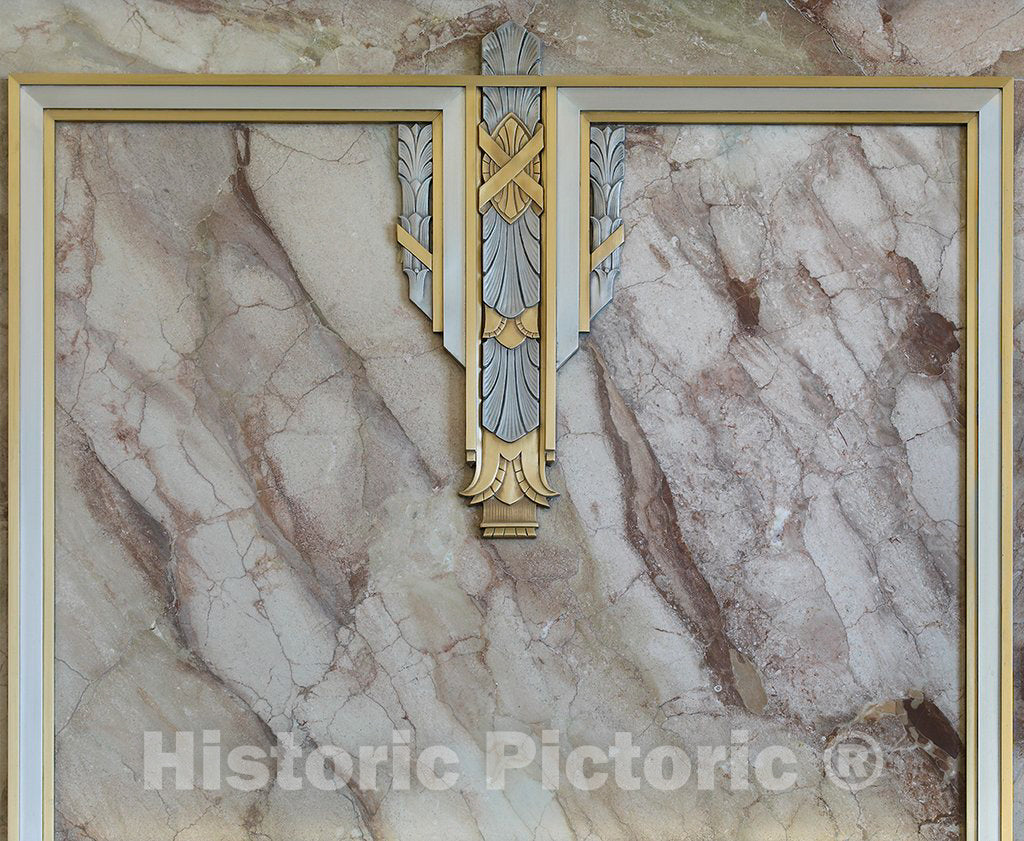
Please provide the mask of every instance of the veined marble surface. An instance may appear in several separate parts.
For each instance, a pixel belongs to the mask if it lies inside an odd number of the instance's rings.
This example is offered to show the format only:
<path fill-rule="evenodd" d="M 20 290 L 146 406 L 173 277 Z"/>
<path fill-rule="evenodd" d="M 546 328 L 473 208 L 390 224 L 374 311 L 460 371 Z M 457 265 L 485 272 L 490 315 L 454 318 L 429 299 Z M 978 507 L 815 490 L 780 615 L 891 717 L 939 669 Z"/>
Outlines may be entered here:
<path fill-rule="evenodd" d="M 668 4 L 638 0 L 507 0 L 503 2 L 392 0 L 376 3 L 295 0 L 286 4 L 248 0 L 6 0 L 0 19 L 0 74 L 45 71 L 155 72 L 474 72 L 478 67 L 480 37 L 508 18 L 520 21 L 542 36 L 547 45 L 545 63 L 549 72 L 689 73 L 1020 74 L 1024 44 L 1024 15 L 1019 1 L 981 0 L 968 6 L 956 0 L 918 0 L 897 4 L 874 0 L 709 0 Z M 1024 435 L 1024 376 L 1019 356 L 1024 343 L 1024 300 L 1019 283 L 1015 295 L 1015 398 L 1017 468 L 1015 611 L 1015 658 L 1020 669 L 1024 593 L 1019 572 L 1024 525 L 1022 439 Z M 1024 230 L 1024 168 L 1016 155 L 1017 232 Z M 1024 829 L 1023 786 L 1017 781 L 1017 833 Z M 0 228 L 6 228 L 6 181 L 0 178 Z M 1024 698 L 1018 697 L 1018 775 L 1024 770 L 1019 758 Z M 7 237 L 0 235 L 0 263 L 6 263 Z M 290 828 L 277 823 L 272 833 L 264 822 L 264 832 L 287 835 Z M 0 323 L 0 354 L 6 347 L 6 322 Z M 1024 245 L 1017 233 L 1018 277 Z M 0 124 L 0 146 L 6 147 L 6 122 Z M 6 684 L 6 661 L 0 661 L 0 683 Z M 6 496 L 6 471 L 1 471 L 0 486 Z M 1022 108 L 1016 108 L 1019 145 Z M 0 623 L 0 646 L 6 635 L 6 623 Z M 0 105 L 6 105 L 6 87 L 0 89 Z M 0 763 L 0 781 L 6 778 L 6 767 Z"/>
<path fill-rule="evenodd" d="M 484 542 L 457 491 L 467 474 L 460 462 L 461 372 L 408 300 L 391 237 L 398 205 L 392 129 L 348 126 L 140 126 L 64 125 L 58 135 L 57 811 L 59 839 L 302 837 L 557 839 L 959 837 L 956 769 L 961 735 L 962 372 L 962 148 L 957 128 L 685 128 L 630 132 L 626 269 L 614 302 L 560 376 L 559 498 L 535 541 Z M 270 733 L 288 732 L 305 745 L 386 746 L 393 730 L 410 729 L 415 749 L 444 743 L 460 756 L 461 781 L 449 792 L 370 790 L 145 791 L 142 731 L 219 730 L 221 746 L 270 746 Z M 505 792 L 485 789 L 486 732 L 560 730 L 563 751 L 628 732 L 642 750 L 673 744 L 695 757 L 747 730 L 752 753 L 772 744 L 793 750 L 797 782 L 789 791 L 732 790 L 721 767 L 712 790 L 545 789 L 537 765 L 514 774 Z M 870 732 L 888 756 L 882 779 L 854 796 L 824 778 L 821 752 L 849 725 Z"/>

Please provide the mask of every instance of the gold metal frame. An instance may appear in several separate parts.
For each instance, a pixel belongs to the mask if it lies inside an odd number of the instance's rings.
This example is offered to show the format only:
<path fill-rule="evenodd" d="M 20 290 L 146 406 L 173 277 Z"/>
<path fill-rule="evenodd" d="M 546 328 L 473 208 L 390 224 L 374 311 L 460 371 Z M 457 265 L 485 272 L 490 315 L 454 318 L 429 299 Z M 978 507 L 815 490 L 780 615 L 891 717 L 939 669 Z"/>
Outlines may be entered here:
<path fill-rule="evenodd" d="M 10 79 L 21 85 L 198 86 L 233 86 L 294 87 L 345 86 L 468 87 L 472 86 L 531 87 L 543 86 L 558 87 L 664 87 L 669 88 L 696 87 L 869 88 L 1005 88 L 1013 83 L 1009 77 L 973 77 L 810 75 L 805 76 L 697 75 L 547 75 L 537 76 L 462 74 L 441 75 L 345 74 L 259 74 L 239 73 L 203 74 L 183 73 L 139 74 L 99 73 L 57 73 L 35 72 L 14 75 Z"/>
<path fill-rule="evenodd" d="M 191 74 L 33 74 L 8 79 L 9 171 L 8 487 L 9 684 L 8 689 L 8 839 L 18 841 L 19 679 L 20 512 L 18 491 L 20 472 L 20 85 L 203 86 L 438 86 L 463 88 L 466 95 L 466 452 L 472 462 L 480 448 L 478 362 L 479 294 L 473 281 L 479 271 L 479 230 L 475 200 L 479 153 L 475 140 L 480 86 L 542 86 L 546 140 L 543 154 L 545 216 L 541 320 L 550 339 L 542 351 L 542 454 L 549 461 L 554 455 L 554 254 L 554 190 L 556 93 L 559 87 L 988 88 L 1002 89 L 1001 200 L 1000 441 L 1001 450 L 1000 573 L 1001 599 L 1000 652 L 1000 839 L 1012 841 L 1012 478 L 1012 301 L 1013 81 L 1005 78 L 860 77 L 840 76 L 793 77 L 531 76 L 442 76 Z M 440 137 L 438 111 L 319 111 L 88 109 L 48 109 L 44 115 L 44 546 L 44 751 L 44 840 L 53 838 L 53 735 L 54 413 L 54 143 L 56 121 L 263 122 L 401 122 L 432 119 Z M 977 278 L 978 264 L 978 128 L 976 114 L 901 112 L 864 113 L 744 112 L 707 113 L 591 111 L 581 115 L 586 138 L 588 122 L 782 124 L 951 124 L 964 126 L 966 138 L 967 427 L 966 438 L 967 546 L 977 548 L 978 368 Z M 975 563 L 966 562 L 966 643 L 967 769 L 969 780 L 966 808 L 968 839 L 976 838 L 974 784 L 977 780 L 978 750 L 976 726 L 978 626 Z M 434 331 L 440 330 L 440 272 L 434 271 Z M 585 147 L 581 159 L 581 206 L 590 189 L 584 174 L 589 154 Z M 590 245 L 581 234 L 581 271 L 589 273 Z M 584 320 L 583 294 L 590 286 L 581 283 L 580 329 L 589 331 L 589 306 Z M 435 207 L 442 207 L 441 177 L 435 177 Z M 440 143 L 435 145 L 435 174 L 441 171 Z M 434 247 L 441 248 L 443 238 L 435 228 Z M 435 250 L 434 265 L 442 263 Z"/>

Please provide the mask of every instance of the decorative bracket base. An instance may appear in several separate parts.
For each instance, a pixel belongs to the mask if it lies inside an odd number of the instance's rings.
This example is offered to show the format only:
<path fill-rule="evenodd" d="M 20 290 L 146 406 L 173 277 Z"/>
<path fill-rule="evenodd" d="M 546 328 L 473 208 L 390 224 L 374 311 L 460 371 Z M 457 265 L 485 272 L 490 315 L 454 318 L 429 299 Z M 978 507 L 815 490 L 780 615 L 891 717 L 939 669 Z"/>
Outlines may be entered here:
<path fill-rule="evenodd" d="M 525 497 L 510 505 L 503 503 L 494 496 L 483 502 L 483 514 L 481 524 L 482 536 L 486 538 L 504 538 L 535 537 L 538 524 L 536 516 L 537 512 L 537 504 L 532 500 Z"/>

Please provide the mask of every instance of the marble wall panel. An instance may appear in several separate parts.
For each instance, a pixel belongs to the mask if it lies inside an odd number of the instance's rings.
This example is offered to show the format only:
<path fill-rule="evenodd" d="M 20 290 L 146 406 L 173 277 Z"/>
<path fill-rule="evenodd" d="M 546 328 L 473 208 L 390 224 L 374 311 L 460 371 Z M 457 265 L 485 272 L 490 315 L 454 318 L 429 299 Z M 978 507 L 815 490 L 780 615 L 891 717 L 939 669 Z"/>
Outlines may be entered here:
<path fill-rule="evenodd" d="M 986 0 L 965 5 L 957 0 L 919 0 L 898 4 L 875 0 L 710 0 L 698 2 L 508 0 L 501 2 L 391 0 L 371 3 L 298 0 L 285 4 L 248 0 L 135 0 L 7 0 L 0 16 L 0 74 L 47 71 L 156 72 L 472 72 L 477 69 L 479 38 L 509 17 L 525 24 L 546 40 L 546 66 L 550 72 L 692 73 L 1021 74 L 1024 22 L 1019 3 Z M 1021 299 L 1018 285 L 1015 310 L 1017 364 L 1015 375 L 1017 440 L 1022 437 Z M 1017 624 L 1016 659 L 1020 659 L 1024 591 L 1017 573 L 1015 588 Z M 1016 558 L 1019 565 L 1024 506 L 1016 503 Z M 0 229 L 6 230 L 6 182 L 0 178 Z M 0 235 L 0 264 L 6 261 L 7 237 Z M 1018 756 L 1023 703 L 1018 693 Z M 1019 458 L 1015 478 L 1020 499 L 1022 471 Z M 1018 793 L 1017 832 L 1024 826 Z M 0 647 L 5 647 L 6 624 L 0 622 Z M 0 124 L 0 146 L 6 147 L 6 126 Z M 0 662 L 0 683 L 6 684 L 6 662 Z M 1016 108 L 1019 145 L 1023 110 Z M 1 471 L 0 490 L 6 497 L 6 471 Z M 1018 153 L 1015 173 L 1019 183 L 1022 172 Z M 1021 230 L 1022 209 L 1017 207 L 1017 230 Z M 0 90 L 0 105 L 6 104 L 6 88 Z M 438 458 L 451 456 L 441 447 Z M 7 769 L 0 763 L 0 781 Z"/>
<path fill-rule="evenodd" d="M 627 269 L 614 302 L 560 376 L 560 497 L 536 541 L 483 543 L 458 491 L 461 372 L 404 294 L 390 227 L 398 206 L 392 130 L 377 126 L 143 126 L 82 124 L 61 128 L 58 145 L 58 324 L 57 793 L 59 838 L 410 837 L 416 835 L 498 838 L 831 837 L 957 838 L 962 689 L 962 140 L 958 128 L 642 128 L 629 132 Z M 415 749 L 442 743 L 457 751 L 461 780 L 447 793 L 353 786 L 336 793 L 284 790 L 273 781 L 256 791 L 145 790 L 143 731 L 218 731 L 220 745 L 270 747 L 279 732 L 304 745 L 385 745 L 407 729 Z M 517 773 L 500 793 L 485 787 L 488 731 L 558 732 L 562 753 L 628 733 L 642 752 L 667 744 L 699 760 L 700 750 L 745 741 L 754 755 L 770 745 L 793 751 L 795 784 L 781 792 L 735 786 L 726 766 L 678 791 L 547 788 L 537 764 Z M 879 783 L 855 795 L 838 790 L 822 773 L 821 751 L 852 726 L 869 732 L 889 762 Z"/>

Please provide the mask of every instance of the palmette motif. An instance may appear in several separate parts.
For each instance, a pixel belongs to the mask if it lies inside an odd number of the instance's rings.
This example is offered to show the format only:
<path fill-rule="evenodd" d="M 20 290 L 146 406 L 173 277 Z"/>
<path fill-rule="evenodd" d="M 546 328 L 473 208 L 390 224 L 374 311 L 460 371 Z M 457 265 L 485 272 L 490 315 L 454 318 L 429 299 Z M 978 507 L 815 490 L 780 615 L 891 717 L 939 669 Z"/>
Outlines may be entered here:
<path fill-rule="evenodd" d="M 398 124 L 398 175 L 401 188 L 402 212 L 398 220 L 399 227 L 407 233 L 414 243 L 399 235 L 402 245 L 402 269 L 409 280 L 409 299 L 428 317 L 433 317 L 432 267 L 414 253 L 416 242 L 429 254 L 432 246 L 431 230 L 432 226 L 431 198 L 433 181 L 433 159 L 432 124 Z"/>
<path fill-rule="evenodd" d="M 489 207 L 483 215 L 482 233 L 483 301 L 487 307 L 506 317 L 516 317 L 529 307 L 537 305 L 540 299 L 541 223 L 536 213 L 526 210 L 515 223 L 509 224 L 495 208 Z"/>
<path fill-rule="evenodd" d="M 590 275 L 590 317 L 594 317 L 613 297 L 615 283 L 621 271 L 622 233 L 621 196 L 625 167 L 625 126 L 591 126 L 590 145 L 591 227 L 591 252 L 597 256 L 604 242 L 614 246 L 610 252 L 592 268 Z"/>
<path fill-rule="evenodd" d="M 510 347 L 503 344 L 506 330 L 494 338 L 485 339 L 483 346 L 483 426 L 507 442 L 513 442 L 539 426 L 540 374 L 539 342 L 535 339 L 525 339 L 517 329 L 509 340 L 518 342 Z"/>

